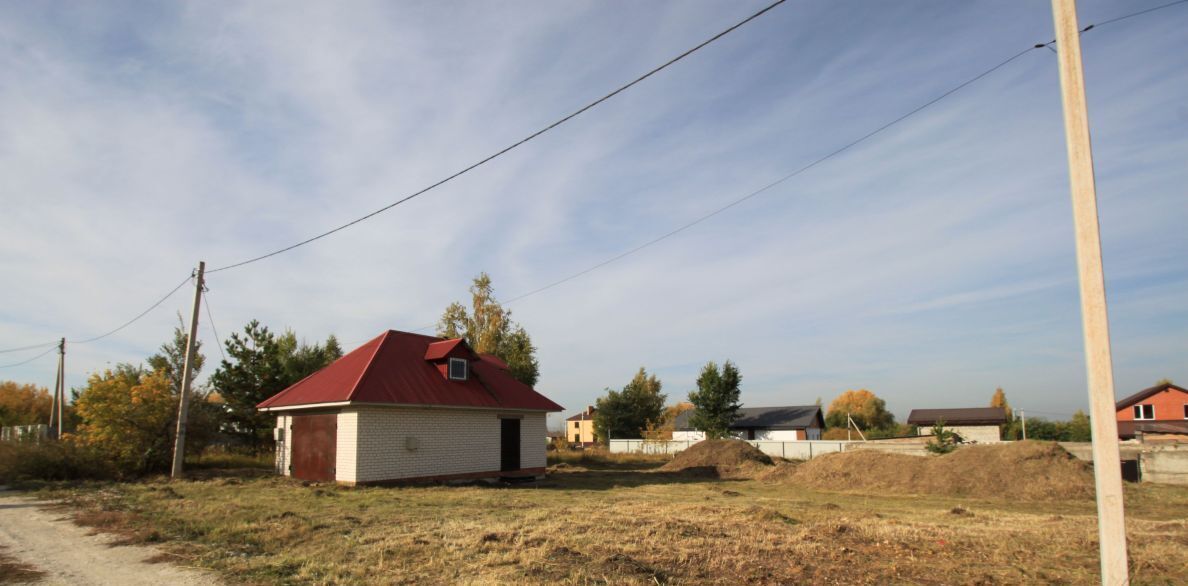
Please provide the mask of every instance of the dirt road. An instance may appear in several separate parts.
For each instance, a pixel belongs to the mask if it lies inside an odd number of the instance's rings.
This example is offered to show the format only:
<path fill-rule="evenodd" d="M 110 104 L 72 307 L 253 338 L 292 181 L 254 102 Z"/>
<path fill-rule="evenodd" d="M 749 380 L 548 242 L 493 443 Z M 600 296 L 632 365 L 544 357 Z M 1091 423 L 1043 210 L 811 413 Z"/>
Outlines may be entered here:
<path fill-rule="evenodd" d="M 44 574 L 37 584 L 66 585 L 207 585 L 220 583 L 215 575 L 202 570 L 177 567 L 167 563 L 151 563 L 144 561 L 159 554 L 159 549 L 143 546 L 111 546 L 114 537 L 106 535 L 89 535 L 90 530 L 75 525 L 62 514 L 40 510 L 46 503 L 31 500 L 16 494 L 0 492 L 0 553 Z M 6 582 L 1 576 L 0 583 Z"/>

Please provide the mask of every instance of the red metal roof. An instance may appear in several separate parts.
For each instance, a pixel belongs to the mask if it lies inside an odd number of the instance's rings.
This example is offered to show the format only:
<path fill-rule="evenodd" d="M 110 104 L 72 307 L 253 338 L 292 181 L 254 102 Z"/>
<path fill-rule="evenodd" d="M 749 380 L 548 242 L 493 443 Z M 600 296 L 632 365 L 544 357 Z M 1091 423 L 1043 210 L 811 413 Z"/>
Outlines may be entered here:
<path fill-rule="evenodd" d="M 389 330 L 327 366 L 259 404 L 259 409 L 274 409 L 330 403 L 361 403 L 514 409 L 556 412 L 564 408 L 517 380 L 496 362 L 471 352 L 462 339 L 443 341 L 435 337 Z M 465 354 L 478 357 L 470 361 L 471 376 L 465 381 L 448 380 L 429 356 L 456 355 L 460 345 Z"/>
<path fill-rule="evenodd" d="M 463 338 L 456 338 L 434 342 L 429 344 L 424 356 L 424 360 L 439 360 L 451 355 L 452 352 L 461 345 L 465 347 Z"/>

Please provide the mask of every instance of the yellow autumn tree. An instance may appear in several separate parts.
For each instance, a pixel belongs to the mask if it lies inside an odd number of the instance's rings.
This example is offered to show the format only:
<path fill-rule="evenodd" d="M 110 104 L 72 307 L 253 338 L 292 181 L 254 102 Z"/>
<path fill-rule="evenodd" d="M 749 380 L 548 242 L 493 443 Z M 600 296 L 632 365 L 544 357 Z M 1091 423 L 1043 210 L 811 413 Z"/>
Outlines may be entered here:
<path fill-rule="evenodd" d="M 1013 419 L 1013 411 L 1005 397 L 1005 393 L 1001 387 L 998 387 L 994 393 L 990 402 L 990 407 L 994 407 L 1003 409 L 1009 422 Z"/>
<path fill-rule="evenodd" d="M 826 423 L 828 427 L 843 428 L 847 426 L 846 416 L 849 415 L 859 427 L 865 430 L 872 429 L 884 430 L 892 428 L 895 424 L 894 416 L 886 408 L 885 402 L 870 391 L 865 389 L 847 390 L 832 401 L 826 414 Z"/>
<path fill-rule="evenodd" d="M 90 448 L 114 464 L 121 472 L 135 474 L 166 469 L 171 461 L 173 429 L 175 422 L 177 401 L 171 390 L 169 377 L 162 371 L 148 372 L 134 366 L 121 364 L 114 369 L 92 375 L 75 402 L 75 409 L 80 421 L 75 441 Z"/>
<path fill-rule="evenodd" d="M 52 397 L 47 389 L 33 384 L 22 384 L 11 381 L 0 381 L 0 426 L 28 425 L 48 423 L 52 402 Z"/>
<path fill-rule="evenodd" d="M 692 404 L 686 401 L 671 405 L 665 407 L 658 422 L 649 421 L 643 431 L 643 438 L 649 440 L 671 440 L 675 429 L 675 421 L 680 414 L 695 408 Z"/>

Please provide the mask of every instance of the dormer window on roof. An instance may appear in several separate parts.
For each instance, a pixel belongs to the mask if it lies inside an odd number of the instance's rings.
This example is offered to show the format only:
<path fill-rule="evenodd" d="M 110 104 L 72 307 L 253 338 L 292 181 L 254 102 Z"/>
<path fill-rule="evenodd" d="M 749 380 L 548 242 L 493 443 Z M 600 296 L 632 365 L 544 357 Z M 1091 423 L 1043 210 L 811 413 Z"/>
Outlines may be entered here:
<path fill-rule="evenodd" d="M 467 360 L 462 358 L 450 358 L 448 364 L 448 378 L 452 380 L 465 381 L 468 377 L 468 369 L 469 365 Z"/>

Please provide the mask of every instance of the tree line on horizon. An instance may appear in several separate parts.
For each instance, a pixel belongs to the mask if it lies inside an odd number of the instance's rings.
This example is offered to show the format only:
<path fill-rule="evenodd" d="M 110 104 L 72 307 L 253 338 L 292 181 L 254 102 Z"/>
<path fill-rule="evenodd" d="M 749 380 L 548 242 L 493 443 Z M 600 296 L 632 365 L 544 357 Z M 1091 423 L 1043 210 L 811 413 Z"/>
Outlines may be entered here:
<path fill-rule="evenodd" d="M 662 383 L 655 374 L 649 375 L 643 366 L 622 389 L 607 389 L 595 402 L 594 424 L 596 441 L 603 444 L 609 439 L 641 439 L 658 440 L 671 439 L 677 415 L 693 409 L 689 424 L 712 440 L 730 437 L 729 427 L 738 417 L 741 377 L 736 365 L 727 360 L 721 369 L 712 361 L 704 366 L 687 400 L 667 405 Z M 856 426 L 867 439 L 917 436 L 917 426 L 897 422 L 893 414 L 887 410 L 885 401 L 868 389 L 852 389 L 843 392 L 831 401 L 824 414 L 825 424 L 821 439 L 834 440 L 848 439 L 857 433 L 848 431 Z M 1077 410 L 1068 421 L 1053 421 L 1040 417 L 1027 417 L 1026 433 L 1027 439 L 1082 442 L 1091 440 L 1089 418 L 1083 411 Z M 999 428 L 1003 440 L 1022 440 L 1023 422 L 1015 417 L 1002 389 L 997 387 L 988 405 L 1003 409 L 1008 422 Z"/>

